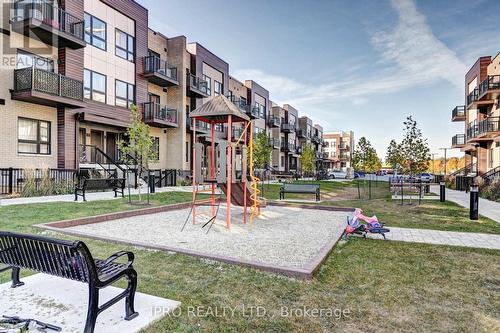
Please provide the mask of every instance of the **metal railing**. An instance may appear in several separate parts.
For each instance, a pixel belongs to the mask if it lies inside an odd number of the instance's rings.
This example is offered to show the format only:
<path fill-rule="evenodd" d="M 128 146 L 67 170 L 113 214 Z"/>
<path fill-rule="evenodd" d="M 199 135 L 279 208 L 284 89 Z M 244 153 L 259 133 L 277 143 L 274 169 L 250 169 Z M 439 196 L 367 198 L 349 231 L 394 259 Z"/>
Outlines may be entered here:
<path fill-rule="evenodd" d="M 174 124 L 178 124 L 178 113 L 176 109 L 169 108 L 166 106 L 156 103 L 150 102 L 143 103 L 144 111 L 144 121 L 151 121 L 158 120 L 168 122 Z"/>
<path fill-rule="evenodd" d="M 493 132 L 498 132 L 500 129 L 500 117 L 489 117 L 479 122 L 478 130 L 478 134 L 483 134 Z"/>
<path fill-rule="evenodd" d="M 465 144 L 466 138 L 465 134 L 457 134 L 452 137 L 452 146 L 463 145 Z"/>
<path fill-rule="evenodd" d="M 467 136 L 467 140 L 474 138 L 478 135 L 478 126 L 476 120 L 473 120 L 475 121 L 469 123 L 467 129 L 466 134 Z"/>
<path fill-rule="evenodd" d="M 476 88 L 467 96 L 467 105 L 469 105 L 476 101 L 477 101 L 479 94 L 479 90 L 480 89 Z"/>
<path fill-rule="evenodd" d="M 187 82 L 188 86 L 192 89 L 198 90 L 204 94 L 208 94 L 208 86 L 207 82 L 198 77 L 194 74 L 190 73 L 187 73 Z"/>
<path fill-rule="evenodd" d="M 39 169 L 34 169 L 32 174 L 30 175 L 27 169 L 11 168 L 0 168 L 0 195 L 18 193 L 22 192 L 28 178 L 34 176 L 35 184 L 37 190 L 40 190 L 42 186 L 42 181 L 44 177 L 47 177 L 47 170 Z M 55 183 L 59 187 L 63 187 L 66 192 L 71 191 L 74 187 L 74 180 L 75 170 L 71 169 L 48 169 L 48 176 L 54 184 Z M 63 191 L 63 188 L 59 189 Z"/>
<path fill-rule="evenodd" d="M 349 149 L 349 145 L 345 144 L 342 144 L 342 143 L 338 145 L 339 149 Z"/>
<path fill-rule="evenodd" d="M 19 1 L 14 3 L 14 15 L 12 19 L 14 22 L 21 21 L 28 19 L 36 19 L 49 26 L 58 30 L 69 34 L 83 41 L 84 41 L 84 21 L 68 13 L 62 9 L 52 6 L 49 2 L 41 1 L 34 1 L 24 2 Z"/>
<path fill-rule="evenodd" d="M 14 69 L 14 91 L 19 92 L 33 90 L 53 95 L 81 101 L 83 101 L 83 81 L 73 79 L 60 74 L 32 67 L 20 69 Z"/>
<path fill-rule="evenodd" d="M 294 123 L 287 122 L 283 122 L 282 124 L 281 122 L 281 130 L 284 131 L 295 131 L 296 127 Z"/>
<path fill-rule="evenodd" d="M 173 80 L 178 81 L 178 76 L 177 67 L 169 65 L 165 60 L 163 60 L 156 56 L 145 56 L 144 59 L 144 74 L 157 74 L 165 76 Z"/>
<path fill-rule="evenodd" d="M 450 174 L 452 176 L 464 175 L 468 175 L 469 173 L 476 172 L 476 163 L 469 163 L 469 164 L 458 170 Z"/>
<path fill-rule="evenodd" d="M 346 160 L 350 159 L 350 154 L 342 153 L 341 154 L 340 152 L 339 157 L 342 160 Z"/>
<path fill-rule="evenodd" d="M 250 111 L 250 106 L 247 102 L 247 101 L 237 96 L 229 96 L 228 99 L 236 106 L 241 110 L 246 113 L 249 113 Z"/>
<path fill-rule="evenodd" d="M 489 75 L 486 79 L 481 82 L 479 86 L 479 90 L 478 97 L 482 95 L 488 91 L 489 90 L 500 89 L 500 75 Z"/>
<path fill-rule="evenodd" d="M 278 139 L 269 139 L 269 143 L 272 147 L 277 149 L 280 148 L 280 140 Z"/>
<path fill-rule="evenodd" d="M 463 105 L 459 105 L 461 106 L 456 106 L 452 111 L 452 118 L 463 117 L 465 117 L 465 106 Z"/>
<path fill-rule="evenodd" d="M 206 131 L 210 130 L 210 124 L 199 120 L 196 120 L 195 122 L 196 130 L 199 131 Z M 186 115 L 186 127 L 190 129 L 192 129 L 192 121 L 193 119 L 188 116 L 190 115 Z"/>
<path fill-rule="evenodd" d="M 295 151 L 296 145 L 294 143 L 288 142 L 281 142 L 281 149 L 287 151 Z"/>
<path fill-rule="evenodd" d="M 281 122 L 280 118 L 275 116 L 270 115 L 267 119 L 267 125 L 271 127 L 279 127 Z"/>
<path fill-rule="evenodd" d="M 482 175 L 482 177 L 486 184 L 489 184 L 494 181 L 492 180 L 499 179 L 500 177 L 500 166 L 498 166 L 494 168 Z"/>

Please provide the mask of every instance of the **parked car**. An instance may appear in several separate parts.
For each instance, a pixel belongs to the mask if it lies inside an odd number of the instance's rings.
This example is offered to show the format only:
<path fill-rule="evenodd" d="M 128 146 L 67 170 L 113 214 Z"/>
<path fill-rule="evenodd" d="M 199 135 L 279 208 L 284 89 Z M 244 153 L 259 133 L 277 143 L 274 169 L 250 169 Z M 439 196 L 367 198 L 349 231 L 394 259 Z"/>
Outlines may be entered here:
<path fill-rule="evenodd" d="M 328 178 L 331 179 L 346 179 L 347 177 L 347 173 L 343 171 L 337 170 L 339 171 L 332 171 L 328 172 Z"/>
<path fill-rule="evenodd" d="M 430 182 L 434 179 L 434 175 L 431 173 L 420 173 L 420 174 L 418 178 L 423 182 Z"/>

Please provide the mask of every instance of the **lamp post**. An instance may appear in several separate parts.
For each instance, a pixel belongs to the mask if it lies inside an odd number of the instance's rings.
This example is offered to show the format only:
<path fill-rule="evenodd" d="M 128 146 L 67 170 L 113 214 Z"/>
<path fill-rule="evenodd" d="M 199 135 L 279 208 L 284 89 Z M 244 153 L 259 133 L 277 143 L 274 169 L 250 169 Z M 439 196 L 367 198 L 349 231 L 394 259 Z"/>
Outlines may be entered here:
<path fill-rule="evenodd" d="M 447 150 L 452 148 L 439 148 L 440 150 L 444 150 L 444 175 L 446 175 L 447 171 Z"/>

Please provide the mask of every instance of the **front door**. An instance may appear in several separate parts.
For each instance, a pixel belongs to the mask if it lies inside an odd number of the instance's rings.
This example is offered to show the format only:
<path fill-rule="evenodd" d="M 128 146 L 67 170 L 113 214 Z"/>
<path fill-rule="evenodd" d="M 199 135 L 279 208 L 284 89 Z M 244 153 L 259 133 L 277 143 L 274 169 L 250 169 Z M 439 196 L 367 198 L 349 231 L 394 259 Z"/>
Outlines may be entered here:
<path fill-rule="evenodd" d="M 118 155 L 117 152 L 117 143 L 116 145 L 117 137 L 117 133 L 107 132 L 106 137 L 106 154 L 112 159 L 115 163 Z"/>
<path fill-rule="evenodd" d="M 91 145 L 102 150 L 103 150 L 103 146 L 104 144 L 103 140 L 104 136 L 102 131 L 99 131 L 91 130 Z M 102 162 L 102 158 L 101 155 L 94 151 L 93 151 L 91 155 L 91 162 L 95 163 L 96 162 Z"/>

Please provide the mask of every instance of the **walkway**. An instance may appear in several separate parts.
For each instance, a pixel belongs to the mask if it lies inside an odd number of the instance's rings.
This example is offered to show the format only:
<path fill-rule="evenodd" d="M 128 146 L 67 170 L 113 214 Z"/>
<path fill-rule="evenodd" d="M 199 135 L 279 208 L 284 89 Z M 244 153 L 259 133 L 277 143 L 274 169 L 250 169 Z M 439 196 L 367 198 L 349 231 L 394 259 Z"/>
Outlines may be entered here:
<path fill-rule="evenodd" d="M 386 236 L 388 240 L 422 243 L 439 245 L 463 246 L 467 247 L 491 249 L 500 250 L 500 235 L 479 233 L 441 231 L 425 229 L 417 229 L 405 228 L 389 227 L 390 231 Z M 381 235 L 372 234 L 368 234 L 367 237 L 375 239 L 383 239 Z"/>
<path fill-rule="evenodd" d="M 481 198 L 479 198 L 479 214 L 500 223 L 500 203 L 495 202 Z M 458 191 L 447 188 L 445 198 L 447 201 L 451 201 L 455 203 L 468 209 L 470 204 L 470 193 L 466 193 L 461 191 Z M 440 186 L 436 185 L 431 187 L 431 192 L 439 194 L 439 187 Z"/>

